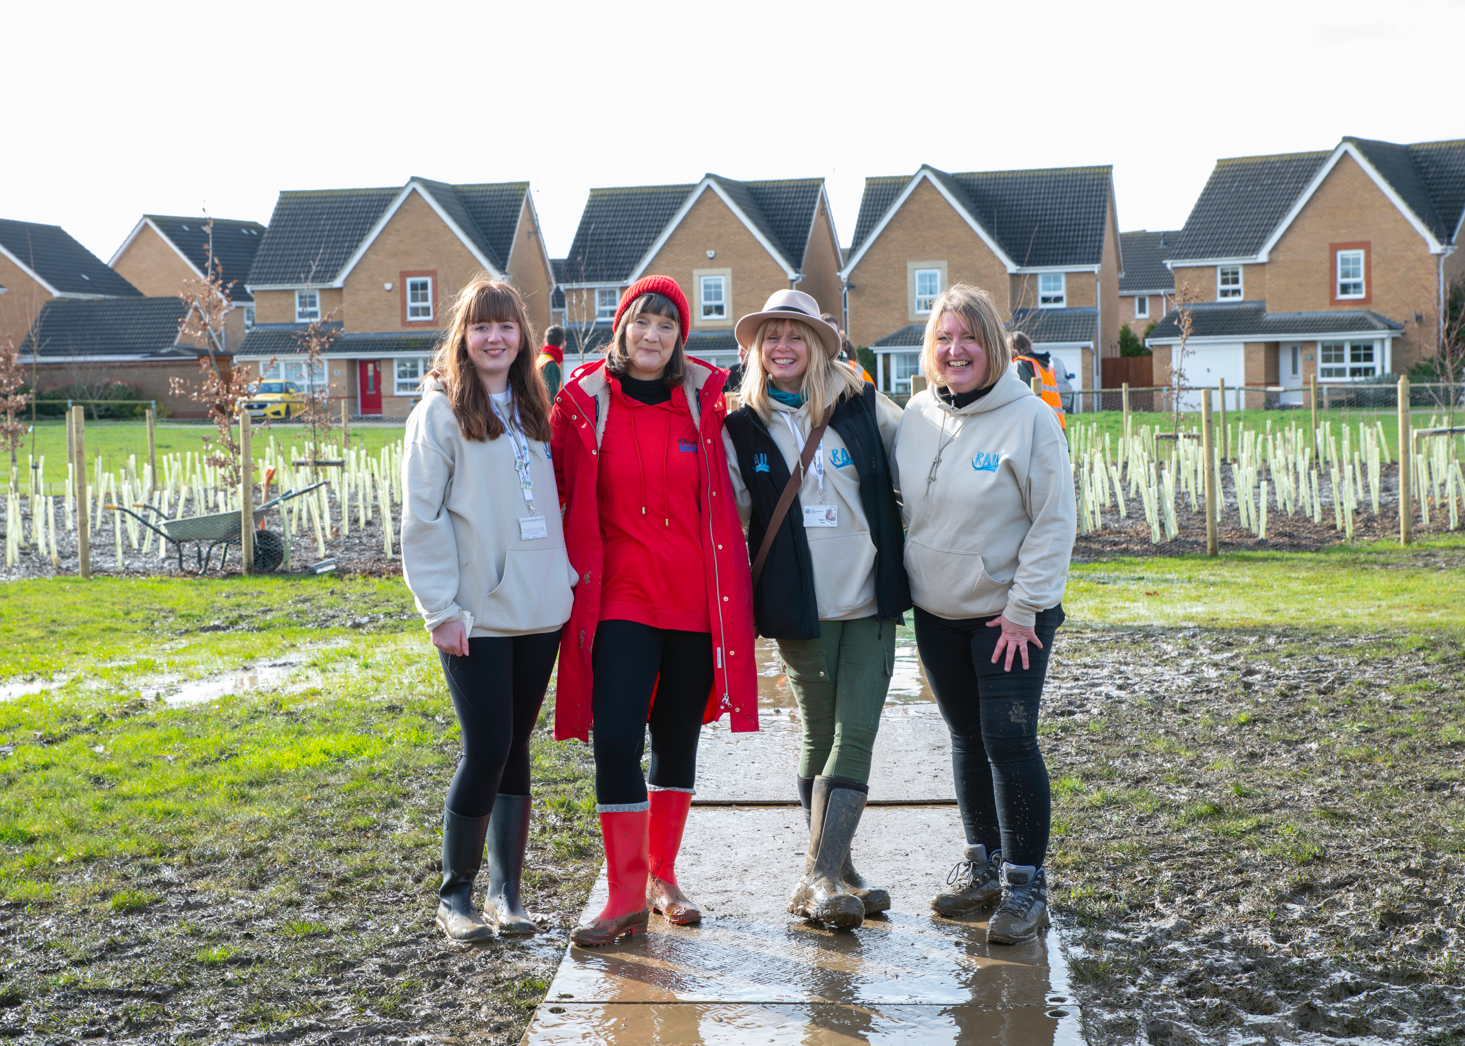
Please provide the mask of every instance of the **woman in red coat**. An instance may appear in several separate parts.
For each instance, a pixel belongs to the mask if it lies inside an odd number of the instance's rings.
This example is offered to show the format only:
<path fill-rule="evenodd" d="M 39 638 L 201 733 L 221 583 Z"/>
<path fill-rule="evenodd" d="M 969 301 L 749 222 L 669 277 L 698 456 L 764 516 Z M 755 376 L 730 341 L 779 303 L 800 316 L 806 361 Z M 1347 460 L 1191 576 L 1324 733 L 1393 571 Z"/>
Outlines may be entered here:
<path fill-rule="evenodd" d="M 651 275 L 631 286 L 620 300 L 607 359 L 579 369 L 563 386 L 552 415 L 552 455 L 562 503 L 567 549 L 580 580 L 560 651 L 555 720 L 555 738 L 587 740 L 593 726 L 598 808 L 605 846 L 611 899 L 600 915 L 572 931 L 572 941 L 594 946 L 645 930 L 651 907 L 676 924 L 695 923 L 701 916 L 680 890 L 673 870 L 694 787 L 697 743 L 701 725 L 729 712 L 733 731 L 757 730 L 757 687 L 748 556 L 720 436 L 726 413 L 722 393 L 727 373 L 684 354 L 690 313 L 684 293 L 670 277 Z M 652 751 L 648 783 L 639 770 L 649 724 Z"/>

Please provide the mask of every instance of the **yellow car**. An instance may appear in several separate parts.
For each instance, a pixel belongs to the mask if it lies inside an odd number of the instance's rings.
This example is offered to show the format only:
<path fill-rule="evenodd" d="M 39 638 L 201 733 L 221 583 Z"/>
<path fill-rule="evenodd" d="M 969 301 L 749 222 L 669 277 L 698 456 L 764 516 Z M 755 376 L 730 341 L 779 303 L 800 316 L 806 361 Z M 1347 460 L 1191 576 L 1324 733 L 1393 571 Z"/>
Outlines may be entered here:
<path fill-rule="evenodd" d="M 244 405 L 253 421 L 272 419 L 286 420 L 303 412 L 306 406 L 306 398 L 293 381 L 265 381 L 260 383 L 249 400 Z"/>

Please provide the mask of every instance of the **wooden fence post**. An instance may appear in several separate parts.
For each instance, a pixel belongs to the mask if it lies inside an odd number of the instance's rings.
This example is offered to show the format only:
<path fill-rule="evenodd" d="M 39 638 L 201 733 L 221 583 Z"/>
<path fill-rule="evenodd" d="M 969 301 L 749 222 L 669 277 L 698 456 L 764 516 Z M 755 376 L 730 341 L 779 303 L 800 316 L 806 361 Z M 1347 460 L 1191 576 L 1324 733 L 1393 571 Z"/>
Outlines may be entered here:
<path fill-rule="evenodd" d="M 1413 457 L 1411 443 L 1410 389 L 1408 376 L 1402 376 L 1398 383 L 1398 431 L 1399 451 L 1397 455 L 1399 466 L 1400 532 L 1400 544 L 1407 545 L 1412 542 L 1412 479 Z"/>
<path fill-rule="evenodd" d="M 1226 424 L 1226 389 L 1224 378 L 1218 378 L 1219 419 L 1220 439 L 1219 453 L 1220 461 L 1229 461 L 1229 431 Z"/>
<path fill-rule="evenodd" d="M 1205 470 L 1204 490 L 1205 494 L 1207 555 L 1218 555 L 1218 500 L 1220 492 L 1216 488 L 1216 446 L 1210 389 L 1203 389 L 1201 393 L 1203 449 L 1203 462 Z"/>
<path fill-rule="evenodd" d="M 1123 382 L 1122 388 L 1123 432 L 1126 439 L 1131 438 L 1132 432 L 1130 390 L 1130 386 L 1128 382 Z"/>
<path fill-rule="evenodd" d="M 90 550 L 90 527 L 84 428 L 84 407 L 78 405 L 73 407 L 71 420 L 75 466 L 76 521 L 78 544 L 79 574 L 84 579 L 89 579 L 91 575 Z"/>
<path fill-rule="evenodd" d="M 910 376 L 910 381 L 911 395 L 913 396 L 927 388 L 927 380 L 924 375 L 918 374 Z"/>
<path fill-rule="evenodd" d="M 343 397 L 341 401 L 341 424 L 343 436 L 343 449 L 350 447 L 350 438 L 348 422 L 347 400 Z"/>
<path fill-rule="evenodd" d="M 148 458 L 150 469 L 150 487 L 147 494 L 151 495 L 153 487 L 157 486 L 157 472 L 155 434 L 155 423 L 156 413 L 155 408 L 149 407 L 146 412 L 146 423 Z"/>
<path fill-rule="evenodd" d="M 1034 395 L 1041 398 L 1043 394 L 1043 381 L 1041 376 L 1035 375 L 1030 382 L 1030 387 Z"/>
<path fill-rule="evenodd" d="M 253 510 L 254 470 L 252 455 L 252 434 L 251 417 L 246 409 L 239 412 L 240 442 L 241 508 L 241 549 L 242 571 L 245 576 L 253 574 L 254 562 L 253 538 L 254 534 Z"/>

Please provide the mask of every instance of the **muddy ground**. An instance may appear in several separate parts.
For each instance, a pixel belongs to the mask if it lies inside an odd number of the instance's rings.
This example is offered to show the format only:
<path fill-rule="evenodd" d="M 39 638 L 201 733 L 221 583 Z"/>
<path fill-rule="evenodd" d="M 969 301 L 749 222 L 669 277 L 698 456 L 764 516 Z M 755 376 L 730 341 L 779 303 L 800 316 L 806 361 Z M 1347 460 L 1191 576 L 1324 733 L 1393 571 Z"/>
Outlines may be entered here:
<path fill-rule="evenodd" d="M 1465 653 L 1455 643 L 1395 635 L 1338 638 L 1302 633 L 1120 628 L 1070 631 L 1059 639 L 1044 713 L 1045 749 L 1054 784 L 1053 902 L 1060 914 L 1087 1033 L 1094 1043 L 1317 1042 L 1365 1037 L 1442 1046 L 1465 1041 Z"/>

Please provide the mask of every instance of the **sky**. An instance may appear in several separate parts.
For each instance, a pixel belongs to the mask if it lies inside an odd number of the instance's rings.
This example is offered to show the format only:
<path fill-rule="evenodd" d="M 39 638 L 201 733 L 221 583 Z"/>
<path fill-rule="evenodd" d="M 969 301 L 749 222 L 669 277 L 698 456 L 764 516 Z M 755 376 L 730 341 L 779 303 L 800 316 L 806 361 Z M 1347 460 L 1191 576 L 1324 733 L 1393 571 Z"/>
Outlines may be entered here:
<path fill-rule="evenodd" d="M 822 2 L 742 0 L 736 3 L 442 2 L 327 4 L 270 0 L 244 5 L 83 2 L 16 5 L 4 15 L 6 59 L 0 70 L 10 112 L 0 168 L 0 217 L 60 225 L 106 261 L 145 212 L 268 221 L 279 190 L 403 185 L 413 175 L 456 183 L 530 180 L 551 256 L 565 256 L 591 187 L 695 182 L 708 171 L 739 179 L 825 177 L 841 242 L 849 245 L 866 176 L 913 174 L 923 162 L 953 172 L 1112 164 L 1121 230 L 1180 228 L 1217 158 L 1332 148 L 1345 135 L 1409 142 L 1465 138 L 1458 60 L 1465 0 L 1148 2 Z"/>

